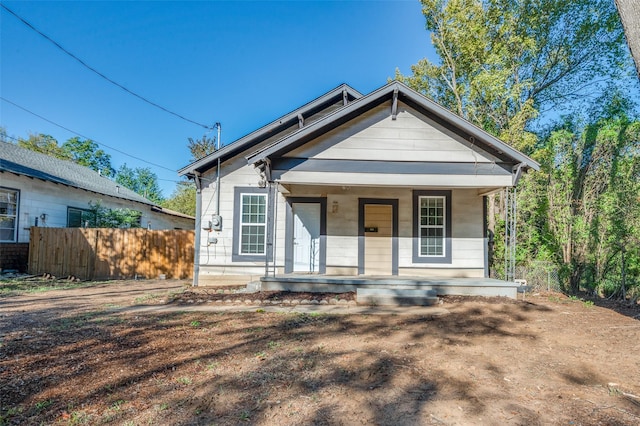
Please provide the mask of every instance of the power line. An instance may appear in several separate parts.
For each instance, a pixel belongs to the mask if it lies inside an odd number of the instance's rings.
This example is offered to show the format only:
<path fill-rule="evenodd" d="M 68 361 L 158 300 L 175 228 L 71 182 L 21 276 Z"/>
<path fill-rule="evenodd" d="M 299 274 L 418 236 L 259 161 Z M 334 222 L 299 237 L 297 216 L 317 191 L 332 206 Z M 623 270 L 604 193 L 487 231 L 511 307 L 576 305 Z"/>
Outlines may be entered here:
<path fill-rule="evenodd" d="M 14 16 L 28 27 L 37 33 L 55 46 L 69 56 L 74 59 L 82 65 L 110 83 L 118 87 L 128 93 L 153 106 L 165 112 L 175 116 L 183 120 L 202 127 L 209 130 L 213 130 L 213 127 L 198 122 L 185 117 L 166 108 L 136 93 L 113 80 L 89 65 L 81 59 L 63 47 L 58 43 L 36 28 L 30 23 L 7 7 L 5 4 L 0 3 L 1 7 Z"/>
<path fill-rule="evenodd" d="M 187 181 L 182 180 L 168 179 L 156 178 L 156 180 L 161 181 L 171 182 L 176 183 L 183 183 Z M 1 136 L 12 140 L 15 142 L 19 142 L 22 140 L 19 138 L 17 138 L 7 134 Z"/>
<path fill-rule="evenodd" d="M 80 133 L 70 129 L 44 117 L 1 96 L 0 97 L 1 100 L 10 104 L 45 121 L 69 132 L 85 139 L 91 140 L 102 146 L 134 159 L 153 166 L 173 172 L 176 172 L 176 170 L 154 163 L 148 161 L 136 156 L 127 153 L 123 151 L 105 144 L 97 141 L 91 138 Z"/>

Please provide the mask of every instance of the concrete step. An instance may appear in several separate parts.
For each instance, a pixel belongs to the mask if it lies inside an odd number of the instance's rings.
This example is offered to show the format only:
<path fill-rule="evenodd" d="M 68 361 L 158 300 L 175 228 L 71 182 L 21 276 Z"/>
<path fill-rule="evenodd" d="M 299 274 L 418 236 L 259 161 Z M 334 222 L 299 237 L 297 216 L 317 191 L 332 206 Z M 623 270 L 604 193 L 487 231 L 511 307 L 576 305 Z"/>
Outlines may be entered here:
<path fill-rule="evenodd" d="M 430 306 L 438 303 L 438 299 L 436 290 L 428 289 L 401 289 L 379 288 L 358 288 L 356 291 L 356 300 L 358 304 L 380 305 L 393 306 Z"/>

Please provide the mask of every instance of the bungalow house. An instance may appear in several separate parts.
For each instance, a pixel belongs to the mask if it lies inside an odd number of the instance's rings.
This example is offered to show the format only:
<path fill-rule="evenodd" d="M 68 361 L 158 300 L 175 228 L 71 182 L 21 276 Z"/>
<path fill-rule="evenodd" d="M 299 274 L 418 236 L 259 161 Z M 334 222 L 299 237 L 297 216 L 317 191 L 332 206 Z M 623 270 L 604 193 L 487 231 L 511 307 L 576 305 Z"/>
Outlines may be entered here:
<path fill-rule="evenodd" d="M 515 186 L 522 172 L 540 167 L 535 161 L 401 83 L 394 81 L 364 96 L 345 84 L 178 171 L 195 180 L 198 189 L 196 224 L 196 259 L 194 285 L 262 280 L 262 289 L 302 289 L 306 291 L 348 291 L 360 286 L 391 285 L 414 287 L 429 283 L 443 293 L 515 295 L 515 286 L 488 279 L 485 196 Z"/>
<path fill-rule="evenodd" d="M 90 169 L 77 164 L 31 151 L 10 143 L 0 142 L 0 269 L 25 269 L 28 255 L 28 245 L 31 226 L 58 227 L 79 227 L 83 225 L 83 213 L 88 211 L 90 202 L 100 202 L 104 207 L 112 209 L 127 208 L 140 212 L 140 226 L 155 229 L 194 229 L 194 218 L 177 212 L 166 210 L 147 199 Z"/>

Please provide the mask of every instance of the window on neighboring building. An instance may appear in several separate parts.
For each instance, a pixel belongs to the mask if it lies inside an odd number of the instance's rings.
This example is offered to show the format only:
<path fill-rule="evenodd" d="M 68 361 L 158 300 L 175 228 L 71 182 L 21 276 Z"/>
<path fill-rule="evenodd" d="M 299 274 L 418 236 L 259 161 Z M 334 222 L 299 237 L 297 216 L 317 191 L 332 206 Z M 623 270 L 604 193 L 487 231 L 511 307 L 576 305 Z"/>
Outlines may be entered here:
<path fill-rule="evenodd" d="M 72 207 L 67 207 L 67 227 L 72 228 L 84 227 L 87 222 L 89 222 L 92 214 L 89 210 Z"/>
<path fill-rule="evenodd" d="M 450 207 L 451 191 L 414 191 L 414 225 L 413 262 L 418 263 L 451 263 L 451 216 Z"/>
<path fill-rule="evenodd" d="M 9 242 L 13 242 L 17 241 L 18 210 L 19 204 L 19 191 L 17 190 L 6 188 L 0 188 L 0 241 Z"/>
<path fill-rule="evenodd" d="M 235 234 L 234 239 L 233 259 L 236 261 L 255 261 L 264 260 L 266 251 L 267 207 L 267 195 L 266 190 L 259 188 L 235 188 L 234 223 Z"/>

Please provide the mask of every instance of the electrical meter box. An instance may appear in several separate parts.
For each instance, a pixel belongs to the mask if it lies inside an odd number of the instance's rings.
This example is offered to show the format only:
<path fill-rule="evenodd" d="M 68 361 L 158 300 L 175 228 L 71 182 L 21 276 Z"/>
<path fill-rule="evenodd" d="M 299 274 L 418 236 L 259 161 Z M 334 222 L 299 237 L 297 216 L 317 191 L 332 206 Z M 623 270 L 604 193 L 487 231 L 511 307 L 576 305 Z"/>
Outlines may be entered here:
<path fill-rule="evenodd" d="M 222 229 L 222 217 L 219 215 L 213 215 L 211 221 L 211 229 L 215 231 L 221 231 Z"/>

